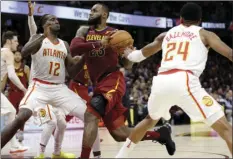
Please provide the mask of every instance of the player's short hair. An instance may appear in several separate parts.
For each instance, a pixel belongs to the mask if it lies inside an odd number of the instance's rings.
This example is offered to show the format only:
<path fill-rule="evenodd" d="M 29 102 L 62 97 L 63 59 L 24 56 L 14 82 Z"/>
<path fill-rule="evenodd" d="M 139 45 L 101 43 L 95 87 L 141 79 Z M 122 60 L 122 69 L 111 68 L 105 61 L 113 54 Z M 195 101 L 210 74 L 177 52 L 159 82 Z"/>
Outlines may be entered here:
<path fill-rule="evenodd" d="M 12 31 L 7 31 L 3 33 L 2 36 L 2 44 L 5 44 L 7 40 L 11 40 L 15 37 L 13 36 L 17 36 L 17 33 Z"/>
<path fill-rule="evenodd" d="M 199 21 L 201 19 L 202 15 L 202 11 L 201 7 L 197 4 L 195 3 L 189 2 L 185 4 L 182 8 L 180 12 L 181 17 L 185 20 L 192 21 Z"/>
<path fill-rule="evenodd" d="M 107 14 L 107 19 L 109 16 L 109 10 L 108 6 L 103 3 L 96 3 L 100 5 L 101 5 L 103 9 Z"/>
<path fill-rule="evenodd" d="M 44 31 L 43 26 L 46 22 L 48 19 L 48 15 L 50 14 L 44 14 L 40 19 L 38 25 L 37 34 L 43 33 Z"/>

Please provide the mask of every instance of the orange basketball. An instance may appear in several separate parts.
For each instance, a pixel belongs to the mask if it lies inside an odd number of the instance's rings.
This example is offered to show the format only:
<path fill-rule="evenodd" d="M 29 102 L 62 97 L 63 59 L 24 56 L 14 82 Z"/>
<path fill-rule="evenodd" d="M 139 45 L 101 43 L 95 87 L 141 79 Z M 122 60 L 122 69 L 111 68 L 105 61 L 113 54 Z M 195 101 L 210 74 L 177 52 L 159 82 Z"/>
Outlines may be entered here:
<path fill-rule="evenodd" d="M 122 49 L 123 51 L 126 47 L 131 46 L 133 46 L 134 41 L 131 35 L 131 34 L 124 30 L 119 30 L 111 36 L 113 38 L 110 40 L 110 44 L 111 46 L 116 52 L 121 53 L 122 53 Z"/>

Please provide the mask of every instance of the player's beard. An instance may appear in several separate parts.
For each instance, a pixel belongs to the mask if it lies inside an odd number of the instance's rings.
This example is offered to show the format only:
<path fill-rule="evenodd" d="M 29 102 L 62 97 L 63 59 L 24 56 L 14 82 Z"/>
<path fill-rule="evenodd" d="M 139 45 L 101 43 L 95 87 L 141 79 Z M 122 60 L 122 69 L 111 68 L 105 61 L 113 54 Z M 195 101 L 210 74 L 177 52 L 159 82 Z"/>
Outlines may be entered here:
<path fill-rule="evenodd" d="M 96 25 L 101 24 L 101 15 L 98 16 L 98 17 L 91 19 L 88 20 L 88 25 L 98 26 Z"/>
<path fill-rule="evenodd" d="M 50 31 L 55 35 L 58 35 L 60 30 L 60 25 L 56 24 L 57 25 L 54 25 L 50 27 Z"/>

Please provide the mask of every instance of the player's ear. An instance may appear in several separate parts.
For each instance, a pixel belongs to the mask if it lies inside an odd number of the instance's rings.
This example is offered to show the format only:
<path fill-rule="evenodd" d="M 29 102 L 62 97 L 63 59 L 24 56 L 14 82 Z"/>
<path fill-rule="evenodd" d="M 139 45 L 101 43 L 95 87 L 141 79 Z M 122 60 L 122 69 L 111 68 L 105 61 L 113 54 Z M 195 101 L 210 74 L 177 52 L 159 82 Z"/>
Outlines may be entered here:
<path fill-rule="evenodd" d="M 9 40 L 8 38 L 6 41 L 7 44 L 10 44 L 11 42 L 10 38 Z"/>
<path fill-rule="evenodd" d="M 106 20 L 107 18 L 107 13 L 105 12 L 103 12 L 103 16 Z"/>

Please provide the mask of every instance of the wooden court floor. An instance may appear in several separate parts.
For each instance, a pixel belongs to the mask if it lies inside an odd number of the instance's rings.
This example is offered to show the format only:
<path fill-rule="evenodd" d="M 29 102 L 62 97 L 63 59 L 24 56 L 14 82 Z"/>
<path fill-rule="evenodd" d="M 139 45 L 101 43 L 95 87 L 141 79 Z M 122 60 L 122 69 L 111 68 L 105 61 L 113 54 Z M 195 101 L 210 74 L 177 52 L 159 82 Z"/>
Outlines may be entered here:
<path fill-rule="evenodd" d="M 130 155 L 130 158 L 227 158 L 232 157 L 224 141 L 212 130 L 208 128 L 202 124 L 196 124 L 192 125 L 172 126 L 174 142 L 176 142 L 177 150 L 174 156 L 168 156 L 165 146 L 163 146 L 158 143 L 154 143 L 150 141 L 144 141 L 138 144 L 134 150 Z M 40 137 L 40 132 L 26 132 L 25 135 L 24 145 L 31 147 L 29 150 L 23 153 L 13 154 L 15 155 L 9 155 L 9 144 L 1 150 L 1 158 L 31 158 L 37 154 L 39 145 Z M 121 147 L 123 143 L 116 143 L 105 128 L 100 128 L 100 136 L 103 141 L 101 142 L 102 158 L 114 158 L 117 153 Z M 63 145 L 63 150 L 66 152 L 70 152 L 75 153 L 78 157 L 80 154 L 82 138 L 82 130 L 67 130 L 65 134 Z M 46 154 L 47 157 L 50 157 L 53 151 L 53 138 L 51 138 L 47 147 Z"/>

